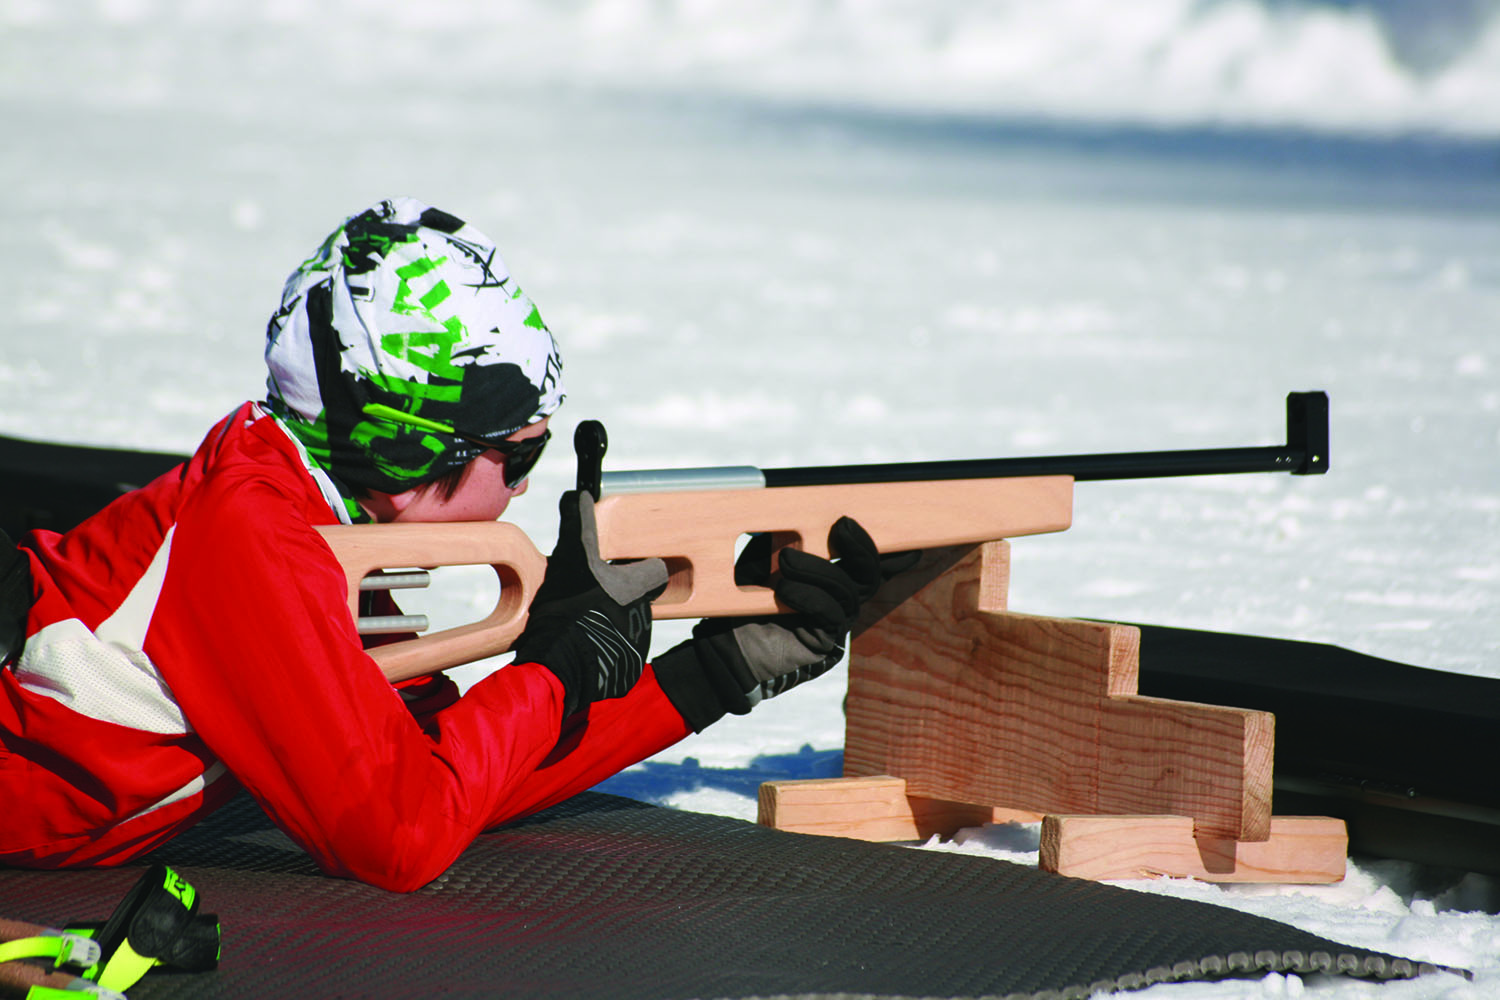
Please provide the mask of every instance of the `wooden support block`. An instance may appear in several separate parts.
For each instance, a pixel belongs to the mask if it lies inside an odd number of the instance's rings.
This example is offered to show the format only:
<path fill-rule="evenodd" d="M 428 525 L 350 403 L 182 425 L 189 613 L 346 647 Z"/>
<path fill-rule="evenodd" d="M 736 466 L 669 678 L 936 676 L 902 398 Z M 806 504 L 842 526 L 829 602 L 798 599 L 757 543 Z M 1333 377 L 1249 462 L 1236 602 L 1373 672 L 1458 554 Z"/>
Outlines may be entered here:
<path fill-rule="evenodd" d="M 1092 879 L 1132 879 L 1154 877 L 1192 878 L 1215 883 L 1265 882 L 1310 884 L 1340 882 L 1345 874 L 1348 835 L 1342 820 L 1322 817 L 1273 817 L 1269 840 L 1255 843 L 1195 836 L 1191 816 L 1048 816 L 1043 819 L 1039 867 L 1059 874 Z"/>
<path fill-rule="evenodd" d="M 845 749 L 845 776 L 898 775 L 907 779 L 909 795 L 952 801 L 987 802 L 1040 813 L 1093 815 L 1109 813 L 1190 815 L 1202 835 L 1247 842 L 1270 837 L 1273 718 L 1267 713 L 1141 697 L 1137 693 L 1139 632 L 1131 626 L 1014 614 L 1003 609 L 1009 546 L 986 543 L 873 621 L 852 643 Z"/>
<path fill-rule="evenodd" d="M 907 796 L 905 779 L 887 776 L 796 780 L 763 783 L 760 787 L 758 821 L 761 825 L 787 831 L 883 842 L 926 840 L 935 835 L 948 837 L 961 828 L 1028 819 L 1036 821 L 1041 817 L 992 807 Z"/>

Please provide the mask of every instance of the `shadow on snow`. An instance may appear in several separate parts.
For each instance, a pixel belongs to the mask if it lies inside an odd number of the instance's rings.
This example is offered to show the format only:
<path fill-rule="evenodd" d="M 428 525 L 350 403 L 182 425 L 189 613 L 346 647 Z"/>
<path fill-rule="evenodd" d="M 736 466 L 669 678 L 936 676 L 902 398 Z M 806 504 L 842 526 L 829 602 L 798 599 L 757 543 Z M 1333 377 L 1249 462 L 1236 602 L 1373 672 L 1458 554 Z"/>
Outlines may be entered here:
<path fill-rule="evenodd" d="M 842 775 L 843 749 L 815 750 L 808 744 L 796 753 L 760 755 L 742 768 L 704 768 L 696 758 L 687 758 L 676 764 L 648 761 L 620 773 L 595 786 L 593 790 L 659 804 L 677 794 L 708 788 L 726 791 L 755 799 L 762 781 L 838 777 Z"/>

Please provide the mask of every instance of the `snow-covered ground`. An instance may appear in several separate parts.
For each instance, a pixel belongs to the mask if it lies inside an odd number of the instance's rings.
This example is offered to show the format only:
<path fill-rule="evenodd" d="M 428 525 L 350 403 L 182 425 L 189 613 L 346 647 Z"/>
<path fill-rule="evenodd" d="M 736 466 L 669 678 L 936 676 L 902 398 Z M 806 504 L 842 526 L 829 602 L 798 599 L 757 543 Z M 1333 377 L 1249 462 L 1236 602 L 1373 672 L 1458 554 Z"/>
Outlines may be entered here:
<path fill-rule="evenodd" d="M 1321 478 L 1256 476 L 1079 485 L 1071 530 L 1014 543 L 1013 608 L 1314 639 L 1447 670 L 1500 678 L 1500 20 L 1494 0 L 1417 5 L 1391 0 L 1067 0 L 1046 4 L 681 0 L 248 2 L 0 0 L 0 180 L 10 221 L 0 284 L 9 312 L 0 340 L 0 434 L 183 451 L 238 400 L 259 396 L 261 335 L 285 274 L 342 217 L 383 196 L 412 193 L 487 229 L 561 340 L 571 389 L 558 440 L 588 416 L 610 427 L 609 469 L 748 463 L 763 466 L 1271 444 L 1282 440 L 1284 393 L 1320 387 L 1333 399 L 1333 472 Z M 1335 979 L 1153 988 L 1150 997 L 1371 996 L 1390 999 L 1500 996 L 1500 888 L 1492 878 L 1358 859 L 1344 885 L 1310 889 L 1142 886 L 1252 910 L 1349 943 L 1480 971 L 1472 984 L 1447 975 L 1379 987 Z M 841 670 L 623 774 L 610 788 L 680 807 L 750 817 L 759 778 L 836 773 L 842 739 Z M 545 550 L 571 463 L 559 448 L 514 514 Z M 452 571 L 417 608 L 450 625 L 494 598 L 481 572 Z M 951 848 L 1035 863 L 1035 830 L 972 830 Z M 660 626 L 658 649 L 682 637 L 682 625 Z"/>

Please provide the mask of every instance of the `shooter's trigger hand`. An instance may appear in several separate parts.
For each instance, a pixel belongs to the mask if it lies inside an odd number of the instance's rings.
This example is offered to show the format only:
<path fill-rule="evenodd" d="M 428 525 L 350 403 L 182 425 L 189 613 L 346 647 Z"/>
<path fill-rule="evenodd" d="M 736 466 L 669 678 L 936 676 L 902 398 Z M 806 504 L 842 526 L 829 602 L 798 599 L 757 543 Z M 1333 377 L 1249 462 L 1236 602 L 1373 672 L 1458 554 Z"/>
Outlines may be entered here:
<path fill-rule="evenodd" d="M 664 590 L 669 577 L 665 565 L 659 558 L 615 565 L 600 559 L 593 498 L 587 491 L 567 491 L 561 498 L 559 535 L 542 583 L 531 605 L 526 627 L 514 644 L 517 662 L 536 662 L 551 671 L 564 686 L 564 717 L 596 701 L 625 695 L 640 678 L 649 649 L 652 622 L 650 602 Z"/>

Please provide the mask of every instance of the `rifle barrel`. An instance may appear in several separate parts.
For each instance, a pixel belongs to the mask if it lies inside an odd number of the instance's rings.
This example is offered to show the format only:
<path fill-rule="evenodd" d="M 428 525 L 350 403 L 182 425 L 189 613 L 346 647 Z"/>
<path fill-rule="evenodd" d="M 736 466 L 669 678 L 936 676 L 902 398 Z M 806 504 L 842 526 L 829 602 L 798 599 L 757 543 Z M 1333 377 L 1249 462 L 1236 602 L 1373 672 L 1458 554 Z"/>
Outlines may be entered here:
<path fill-rule="evenodd" d="M 777 469 L 763 470 L 767 486 L 774 487 L 955 479 L 1067 475 L 1078 481 L 1089 481 L 1255 472 L 1292 472 L 1304 462 L 1303 452 L 1275 447 L 1069 455 Z"/>
<path fill-rule="evenodd" d="M 766 469 L 736 467 L 603 473 L 604 493 L 641 492 L 651 490 L 732 489 L 1061 475 L 1084 481 L 1246 473 L 1281 472 L 1302 475 L 1326 473 L 1329 467 L 1328 396 L 1323 392 L 1291 392 L 1287 398 L 1288 442 L 1283 445 L 1211 449 L 980 459 Z"/>

